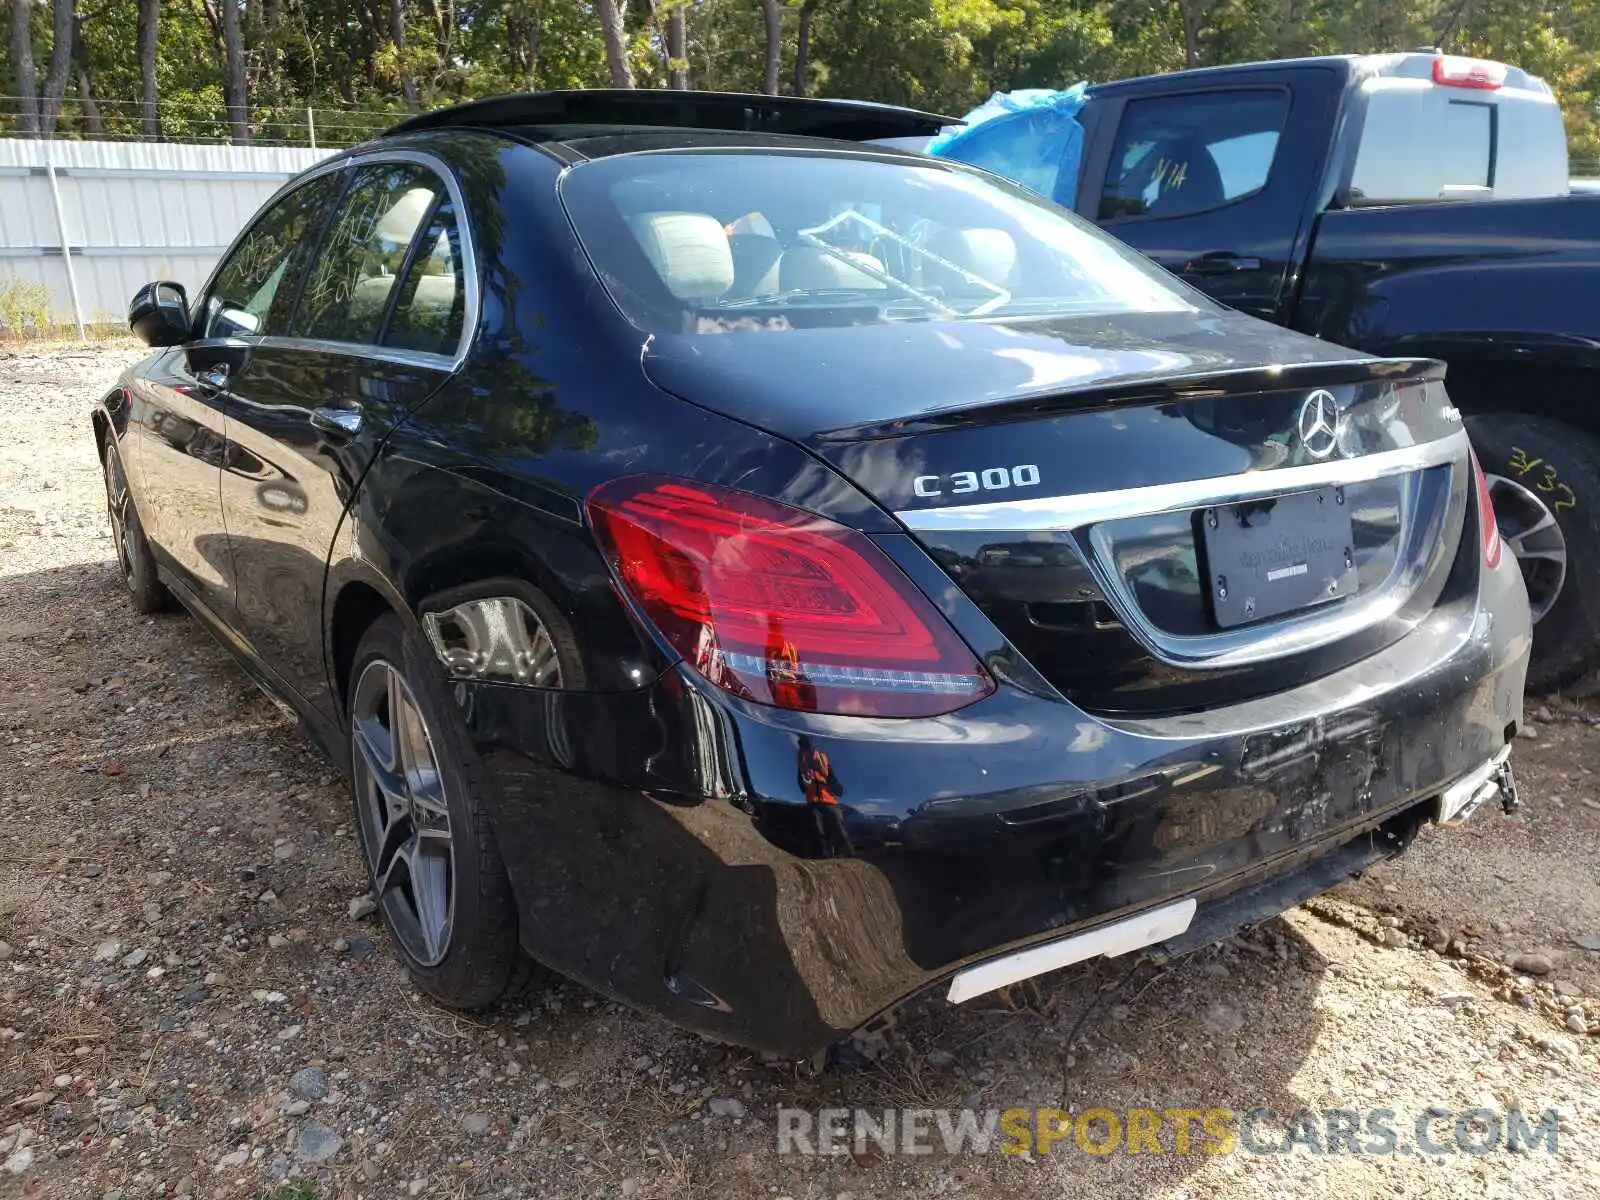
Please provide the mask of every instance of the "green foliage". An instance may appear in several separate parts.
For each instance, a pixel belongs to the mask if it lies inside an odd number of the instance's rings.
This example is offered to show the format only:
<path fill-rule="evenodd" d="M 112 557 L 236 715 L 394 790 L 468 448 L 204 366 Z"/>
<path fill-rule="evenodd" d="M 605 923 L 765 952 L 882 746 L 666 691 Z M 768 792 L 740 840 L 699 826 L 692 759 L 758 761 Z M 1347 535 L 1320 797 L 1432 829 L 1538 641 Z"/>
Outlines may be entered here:
<path fill-rule="evenodd" d="M 15 275 L 0 278 L 0 335 L 13 339 L 44 336 L 52 332 L 54 326 L 51 316 L 52 299 L 49 289 L 43 284 L 25 280 Z"/>
<path fill-rule="evenodd" d="M 995 90 L 1109 79 L 1182 68 L 1192 57 L 1202 65 L 1295 55 L 1393 50 L 1433 44 L 1513 62 L 1546 77 L 1564 104 L 1575 164 L 1600 167 L 1600 0 L 782 0 L 781 86 L 791 91 L 803 13 L 810 40 L 803 87 L 812 94 L 874 98 L 960 113 Z M 388 0 L 232 0 L 241 4 L 247 53 L 251 135 L 256 141 L 305 141 L 310 108 L 320 144 L 360 141 L 404 114 L 403 87 L 410 81 L 423 108 L 508 91 L 609 85 L 599 16 L 593 0 L 404 0 L 404 49 L 394 39 Z M 669 11 L 682 8 L 687 22 L 687 70 L 694 87 L 759 91 L 767 47 L 761 0 L 629 0 L 624 11 L 628 50 L 639 87 L 665 87 L 671 67 L 665 37 Z M 229 133 L 223 105 L 225 57 L 215 16 L 229 0 L 162 0 L 157 74 L 162 135 L 170 139 L 224 139 Z M 136 53 L 139 0 L 76 0 L 80 34 L 75 57 L 97 102 L 99 129 L 106 136 L 138 136 L 141 75 Z M 42 83 L 51 55 L 51 5 L 74 0 L 40 0 L 32 5 L 33 57 Z M 60 115 L 62 136 L 91 136 L 98 127 L 74 86 L 69 86 Z M 17 111 L 15 100 L 0 101 L 0 132 Z M 16 76 L 7 60 L 0 92 L 15 94 Z"/>

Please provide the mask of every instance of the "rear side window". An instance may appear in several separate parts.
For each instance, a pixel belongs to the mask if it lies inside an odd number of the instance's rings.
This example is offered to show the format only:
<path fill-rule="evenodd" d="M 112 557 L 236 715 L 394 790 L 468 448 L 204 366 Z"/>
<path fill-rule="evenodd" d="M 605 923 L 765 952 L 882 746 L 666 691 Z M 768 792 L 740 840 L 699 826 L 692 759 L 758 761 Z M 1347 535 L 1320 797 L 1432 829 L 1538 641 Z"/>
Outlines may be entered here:
<path fill-rule="evenodd" d="M 1266 185 L 1288 113 L 1288 95 L 1279 89 L 1241 89 L 1167 96 L 1133 101 L 1126 107 L 1113 147 L 1098 211 L 1101 221 L 1138 216 L 1175 217 L 1214 209 L 1254 193 Z"/>
<path fill-rule="evenodd" d="M 304 290 L 293 323 L 293 334 L 311 339 L 377 345 L 415 238 L 431 222 L 438 203 L 448 195 L 443 181 L 427 168 L 411 163 L 380 163 L 356 168 L 351 185 L 334 218 Z"/>
<path fill-rule="evenodd" d="M 210 338 L 261 336 L 285 333 L 294 300 L 303 278 L 320 220 L 338 193 L 343 174 L 335 172 L 316 177 L 279 199 L 260 215 L 219 266 L 206 300 L 203 337 Z"/>

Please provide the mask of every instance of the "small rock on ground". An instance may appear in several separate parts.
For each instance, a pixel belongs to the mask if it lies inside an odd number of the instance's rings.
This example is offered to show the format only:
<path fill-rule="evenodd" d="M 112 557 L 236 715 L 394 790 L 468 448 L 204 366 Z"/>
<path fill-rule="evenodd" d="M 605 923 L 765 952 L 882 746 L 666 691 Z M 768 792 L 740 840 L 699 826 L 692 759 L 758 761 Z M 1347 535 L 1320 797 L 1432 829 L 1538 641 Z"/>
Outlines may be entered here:
<path fill-rule="evenodd" d="M 377 903 L 369 894 L 351 899 L 348 903 L 348 915 L 351 920 L 360 920 L 377 912 Z"/>
<path fill-rule="evenodd" d="M 315 1101 L 324 1099 L 328 1093 L 328 1082 L 326 1074 L 321 1068 L 307 1067 L 296 1071 L 289 1081 L 289 1090 L 302 1100 Z"/>
<path fill-rule="evenodd" d="M 334 1156 L 343 1147 L 343 1139 L 333 1130 L 319 1123 L 314 1122 L 309 1124 L 301 1131 L 296 1144 L 296 1154 L 303 1162 L 323 1162 Z"/>

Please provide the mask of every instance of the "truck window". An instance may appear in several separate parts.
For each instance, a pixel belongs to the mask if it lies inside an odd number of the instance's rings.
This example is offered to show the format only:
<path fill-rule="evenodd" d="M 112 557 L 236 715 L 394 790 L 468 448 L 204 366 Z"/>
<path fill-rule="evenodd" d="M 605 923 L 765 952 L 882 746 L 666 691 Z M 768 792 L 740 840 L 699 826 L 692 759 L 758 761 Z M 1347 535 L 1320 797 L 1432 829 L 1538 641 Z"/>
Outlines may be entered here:
<path fill-rule="evenodd" d="M 1164 96 L 1129 102 L 1118 130 L 1099 205 L 1098 218 L 1103 221 L 1132 217 L 1174 217 L 1220 207 L 1259 191 L 1267 182 L 1288 111 L 1288 96 L 1282 89 L 1234 89 Z"/>
<path fill-rule="evenodd" d="M 1447 178 L 1443 181 L 1446 186 L 1491 187 L 1494 182 L 1492 170 L 1494 107 L 1488 104 L 1452 100 L 1447 103 L 1445 110 L 1445 141 L 1452 149 L 1445 162 Z"/>

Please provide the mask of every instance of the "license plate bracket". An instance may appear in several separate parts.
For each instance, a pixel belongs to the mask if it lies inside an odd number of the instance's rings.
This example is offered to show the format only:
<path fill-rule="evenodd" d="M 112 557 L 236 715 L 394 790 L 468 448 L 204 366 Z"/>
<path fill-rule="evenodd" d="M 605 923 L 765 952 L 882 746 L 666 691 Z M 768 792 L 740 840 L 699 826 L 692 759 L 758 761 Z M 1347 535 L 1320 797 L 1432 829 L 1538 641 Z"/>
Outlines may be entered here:
<path fill-rule="evenodd" d="M 1352 522 L 1343 488 L 1333 487 L 1212 507 L 1200 511 L 1196 518 L 1208 568 L 1207 585 L 1216 624 L 1224 629 L 1238 627 L 1351 596 L 1357 591 Z"/>

